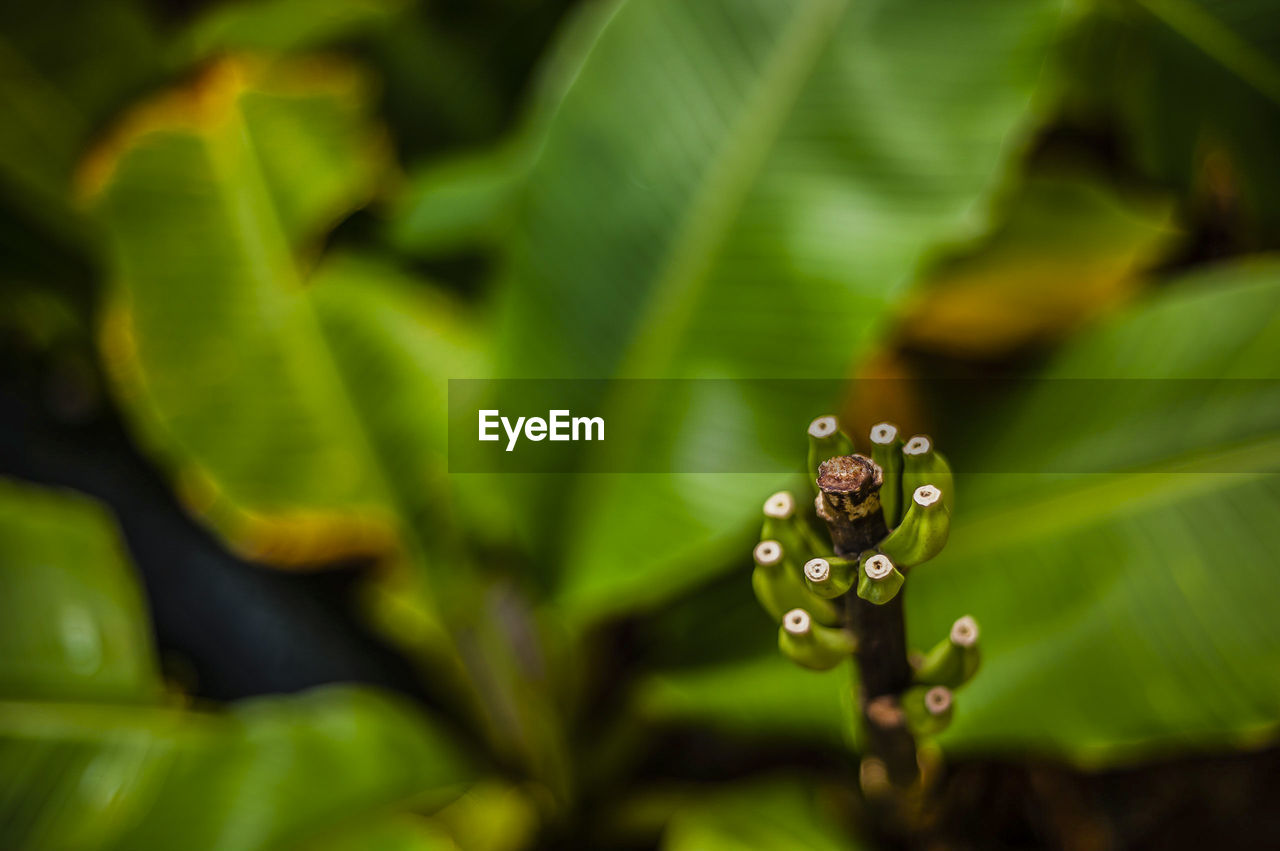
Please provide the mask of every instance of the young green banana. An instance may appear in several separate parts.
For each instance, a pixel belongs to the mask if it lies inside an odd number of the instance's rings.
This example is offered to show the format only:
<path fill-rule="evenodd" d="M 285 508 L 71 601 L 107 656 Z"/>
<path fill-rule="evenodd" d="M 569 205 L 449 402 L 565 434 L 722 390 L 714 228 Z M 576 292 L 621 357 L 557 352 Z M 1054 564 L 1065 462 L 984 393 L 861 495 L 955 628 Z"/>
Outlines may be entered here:
<path fill-rule="evenodd" d="M 779 491 L 767 499 L 763 507 L 763 524 L 760 540 L 779 540 L 789 560 L 796 561 L 829 552 L 829 547 L 822 544 L 809 526 L 801 518 L 796 510 L 796 500 L 789 491 Z"/>
<path fill-rule="evenodd" d="M 953 696 L 951 690 L 944 686 L 918 686 L 910 688 L 903 694 L 902 707 L 908 727 L 914 735 L 924 737 L 936 735 L 946 728 L 951 720 L 953 708 Z"/>
<path fill-rule="evenodd" d="M 885 422 L 873 426 L 870 432 L 871 452 L 872 460 L 881 467 L 883 474 L 883 482 L 880 492 L 880 500 L 886 523 L 889 529 L 896 527 L 901 519 L 903 494 L 902 485 L 904 458 L 902 450 L 903 446 L 897 427 L 889 423 Z"/>
<path fill-rule="evenodd" d="M 937 555 L 945 545 L 949 534 L 949 513 L 945 505 L 945 496 L 938 486 L 926 484 L 916 488 L 912 495 L 911 502 L 900 525 L 880 543 L 879 549 L 903 568 L 909 568 L 925 562 Z"/>
<path fill-rule="evenodd" d="M 844 594 L 857 582 L 860 561 L 853 559 L 848 559 L 834 556 L 811 558 L 804 566 L 805 584 L 811 592 L 825 599 L 831 599 Z"/>
<path fill-rule="evenodd" d="M 761 541 L 755 548 L 753 554 L 756 566 L 752 574 L 752 587 L 761 606 L 777 621 L 781 621 L 786 612 L 794 608 L 803 608 L 812 613 L 814 619 L 823 624 L 831 626 L 837 625 L 841 619 L 839 609 L 834 603 L 811 594 L 800 578 L 799 569 L 792 566 L 786 557 L 784 547 L 776 540 Z"/>
<path fill-rule="evenodd" d="M 949 513 L 954 508 L 954 487 L 952 471 L 944 456 L 934 450 L 932 439 L 925 435 L 915 435 L 903 446 L 902 453 L 903 459 L 902 492 L 904 499 L 918 488 L 927 484 L 935 485 L 943 494 L 945 504 Z"/>
<path fill-rule="evenodd" d="M 836 417 L 830 414 L 813 419 L 808 429 L 809 443 L 807 476 L 816 495 L 818 491 L 816 479 L 819 465 L 830 458 L 854 454 L 853 442 L 840 429 Z"/>
<path fill-rule="evenodd" d="M 787 612 L 783 617 L 778 636 L 779 647 L 783 654 L 800 666 L 817 670 L 826 670 L 834 667 L 853 654 L 856 644 L 851 634 L 841 629 L 833 629 L 814 622 L 809 612 L 802 608 L 796 608 Z"/>
<path fill-rule="evenodd" d="M 966 615 L 955 621 L 948 637 L 939 643 L 926 654 L 915 673 L 915 681 L 922 684 L 941 685 L 956 689 L 971 679 L 980 665 L 980 657 L 978 641 L 979 633 L 977 622 L 970 616 Z"/>
<path fill-rule="evenodd" d="M 861 564 L 857 589 L 857 596 L 876 605 L 882 605 L 893 599 L 901 588 L 905 578 L 890 558 L 880 553 L 869 553 L 864 555 Z"/>

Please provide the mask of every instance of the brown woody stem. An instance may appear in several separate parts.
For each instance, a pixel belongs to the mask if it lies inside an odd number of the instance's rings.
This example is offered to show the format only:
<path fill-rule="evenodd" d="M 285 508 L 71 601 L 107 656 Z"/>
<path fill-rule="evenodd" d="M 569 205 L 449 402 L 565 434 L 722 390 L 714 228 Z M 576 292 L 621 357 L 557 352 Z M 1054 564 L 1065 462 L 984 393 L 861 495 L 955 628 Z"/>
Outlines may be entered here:
<path fill-rule="evenodd" d="M 858 642 L 856 656 L 862 683 L 861 705 L 866 735 L 866 754 L 884 764 L 890 786 L 901 789 L 912 785 L 918 776 L 916 746 L 898 702 L 901 694 L 911 685 L 912 671 L 908 662 L 903 609 L 904 589 L 884 605 L 872 604 L 854 594 L 846 595 L 846 616 Z M 876 464 L 864 456 L 850 455 L 828 459 L 819 466 L 817 482 L 820 492 L 816 502 L 819 515 L 827 523 L 836 555 L 853 558 L 872 548 L 889 534 L 878 497 L 884 474 Z"/>

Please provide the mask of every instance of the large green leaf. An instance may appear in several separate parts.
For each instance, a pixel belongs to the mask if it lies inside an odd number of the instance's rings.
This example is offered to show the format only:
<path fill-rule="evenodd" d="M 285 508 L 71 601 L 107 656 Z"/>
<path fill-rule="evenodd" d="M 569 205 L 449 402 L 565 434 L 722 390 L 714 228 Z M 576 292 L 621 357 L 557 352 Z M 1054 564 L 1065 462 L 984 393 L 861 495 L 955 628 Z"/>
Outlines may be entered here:
<path fill-rule="evenodd" d="M 168 752 L 172 745 L 168 723 L 140 736 L 116 724 L 101 742 L 85 743 L 66 733 L 93 716 L 110 722 L 137 718 L 151 710 L 136 705 L 156 702 L 163 692 L 140 593 L 122 555 L 122 546 L 107 513 L 93 500 L 0 479 L 0 586 L 0 743 L 0 844 L 7 848 L 81 848 L 107 839 L 140 813 L 139 796 L 149 795 L 159 779 L 149 760 L 152 753 Z M 88 703 L 42 704 L 31 700 L 76 700 Z"/>
<path fill-rule="evenodd" d="M 100 704 L 0 703 L 0 831 L 6 849 L 128 849 L 260 849 L 286 847 L 354 819 L 359 820 L 396 805 L 436 806 L 458 791 L 469 773 L 448 741 L 407 708 L 386 698 L 354 689 L 329 688 L 298 697 L 261 699 L 242 703 L 226 716 L 159 708 L 124 709 Z"/>
<path fill-rule="evenodd" d="M 369 614 L 400 644 L 440 662 L 441 624 L 432 601 L 444 601 L 443 614 L 471 678 L 482 683 L 483 716 L 498 751 L 519 753 L 535 764 L 534 772 L 563 781 L 563 758 L 553 703 L 556 697 L 537 668 L 526 661 L 536 627 L 516 617 L 520 604 L 477 586 L 469 546 L 507 540 L 511 529 L 501 487 L 495 487 L 488 476 L 447 476 L 445 409 L 449 393 L 446 376 L 474 374 L 485 367 L 485 353 L 478 348 L 471 317 L 450 300 L 376 260 L 339 255 L 326 261 L 314 277 L 310 297 L 326 342 L 394 495 L 401 522 L 412 534 L 416 555 L 424 569 L 406 582 L 384 580 L 375 587 Z M 455 687 L 466 690 L 466 681 L 454 680 Z"/>
<path fill-rule="evenodd" d="M 105 511 L 84 498 L 0 482 L 0 572 L 5 586 L 0 634 L 4 662 L 0 666 L 0 845 L 7 849 L 258 849 L 286 847 L 348 821 L 371 819 L 392 807 L 433 807 L 455 792 L 471 773 L 454 746 L 421 715 L 395 700 L 355 688 L 326 688 L 298 697 L 260 699 L 239 704 L 226 713 L 196 712 L 165 705 L 139 595 Z"/>
<path fill-rule="evenodd" d="M 96 206 L 111 238 L 113 283 L 107 308 L 105 350 L 127 409 L 174 474 L 185 497 L 238 549 L 254 557 L 288 563 L 388 551 L 394 530 L 390 489 L 332 358 L 304 285 L 306 274 L 302 248 L 369 195 L 381 161 L 376 137 L 362 119 L 364 103 L 359 81 L 343 68 L 319 63 L 265 67 L 228 62 L 216 66 L 199 81 L 145 108 L 98 158 Z"/>
<path fill-rule="evenodd" d="M 436 535 L 456 534 L 441 496 L 449 490 L 445 409 L 448 403 L 448 377 L 479 374 L 485 367 L 486 353 L 480 348 L 473 318 L 450 299 L 386 264 L 367 257 L 340 255 L 327 259 L 313 277 L 310 299 L 338 371 L 363 422 L 404 513 L 414 526 Z"/>
<path fill-rule="evenodd" d="M 836 377 L 843 374 L 932 244 L 982 225 L 984 201 L 1027 123 L 1032 92 L 1057 14 L 1057 3 L 842 3 L 837 1 L 684 3 L 660 0 L 617 4 L 562 98 L 555 102 L 520 206 L 508 264 L 500 372 L 509 377 Z M 593 474 L 570 501 L 534 498 L 556 515 L 538 517 L 552 559 L 562 563 L 560 601 L 571 616 L 589 617 L 655 600 L 716 569 L 733 530 L 748 514 L 729 496 L 778 483 L 777 476 L 733 481 L 705 476 L 622 477 Z M 775 452 L 760 437 L 781 419 L 819 414 L 832 399 L 810 397 L 785 406 L 770 398 L 725 399 L 727 407 L 675 418 L 657 390 L 651 400 L 599 400 L 617 421 L 681 423 L 665 430 L 664 445 L 612 444 L 612 457 L 671 457 L 693 445 L 750 458 Z"/>
<path fill-rule="evenodd" d="M 532 165 L 565 92 L 575 80 L 604 24 L 611 18 L 613 10 L 609 3 L 581 5 L 562 25 L 541 63 L 524 108 L 525 114 L 514 134 L 494 147 L 479 151 L 471 150 L 430 162 L 413 172 L 401 187 L 388 218 L 388 240 L 402 251 L 425 258 L 478 248 L 497 249 L 510 234 Z"/>
<path fill-rule="evenodd" d="M 451 503 L 453 487 L 444 474 L 446 379 L 484 367 L 469 317 L 446 298 L 378 261 L 340 255 L 324 259 L 313 274 L 307 246 L 372 191 L 378 163 L 358 81 L 325 62 L 263 66 L 234 61 L 216 66 L 205 78 L 142 109 L 101 157 L 97 206 L 114 247 L 104 347 L 122 403 L 191 506 L 242 553 L 269 563 L 306 565 L 366 554 L 407 570 L 385 570 L 375 594 L 378 621 L 415 652 L 465 707 L 484 716 L 499 748 L 544 758 L 547 721 L 540 700 L 512 698 L 505 690 L 524 675 L 501 624 L 485 619 Z M 496 534 L 504 527 L 496 501 L 465 487 L 457 489 L 462 512 Z M 488 653 L 463 660 L 442 619 L 455 629 L 484 632 Z M 494 672 L 505 665 L 517 672 L 510 678 Z"/>
<path fill-rule="evenodd" d="M 1280 586 L 1273 575 L 1280 532 L 1273 521 L 1280 507 L 1280 283 L 1280 263 L 1256 260 L 1194 276 L 1067 347 L 1019 399 L 986 413 L 968 410 L 972 439 L 959 442 L 952 456 L 961 467 L 985 472 L 957 479 L 961 500 L 948 549 L 914 577 L 908 601 L 909 629 L 920 647 L 938 638 L 955 617 L 968 611 L 982 623 L 984 669 L 959 697 L 956 720 L 943 741 L 956 750 L 1027 749 L 1056 752 L 1083 762 L 1122 759 L 1165 747 L 1253 742 L 1280 732 L 1280 632 L 1272 615 L 1280 601 Z"/>
<path fill-rule="evenodd" d="M 212 741 L 180 752 L 168 768 L 165 785 L 152 802 L 149 816 L 122 837 L 122 848 L 171 848 L 174 836 L 187 836 L 195 847 L 235 849 L 270 848 L 321 833 L 327 826 L 397 805 L 437 806 L 459 791 L 469 772 L 446 737 L 424 724 L 421 716 L 392 700 L 354 689 L 328 688 L 297 697 L 253 700 L 235 706 Z"/>

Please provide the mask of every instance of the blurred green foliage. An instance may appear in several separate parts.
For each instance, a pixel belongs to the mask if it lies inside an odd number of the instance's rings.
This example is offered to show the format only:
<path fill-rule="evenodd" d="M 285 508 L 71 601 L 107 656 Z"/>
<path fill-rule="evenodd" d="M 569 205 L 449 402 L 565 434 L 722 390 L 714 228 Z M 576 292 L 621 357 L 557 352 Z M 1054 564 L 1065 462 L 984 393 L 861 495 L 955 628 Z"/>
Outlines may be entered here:
<path fill-rule="evenodd" d="M 365 814 L 400 799 L 445 800 L 471 773 L 455 748 L 421 713 L 381 696 L 336 686 L 299 697 L 253 699 L 217 715 L 190 709 L 165 692 L 136 587 L 107 514 L 88 499 L 6 482 L 0 492 L 0 527 L 4 542 L 5 655 L 0 677 L 0 822 L 8 848 L 169 848 L 177 843 L 202 848 L 269 848 L 303 839 L 324 823 Z"/>
<path fill-rule="evenodd" d="M 776 849 L 780 851 L 799 846 L 824 851 L 860 848 L 862 844 L 851 840 L 839 814 L 839 800 L 825 800 L 810 785 L 801 781 L 746 784 L 716 790 L 707 794 L 689 796 L 693 803 L 677 808 L 671 818 L 663 846 L 668 851 L 694 851 L 698 849 Z"/>
<path fill-rule="evenodd" d="M 907 432 L 933 430 L 962 471 L 1032 459 L 1103 461 L 1119 474 L 962 474 L 952 545 L 914 581 L 906 610 L 914 644 L 927 647 L 962 607 L 982 621 L 985 663 L 940 744 L 948 753 L 1048 754 L 1093 767 L 1191 748 L 1239 747 L 1273 740 L 1280 720 L 1280 585 L 1271 578 L 1277 548 L 1280 326 L 1280 217 L 1273 147 L 1280 134 L 1280 11 L 1268 3 L 751 0 L 416 4 L 405 0 L 266 0 L 159 9 L 143 3 L 8 3 L 0 13 L 0 325 L 25 346 L 97 376 L 178 499 L 233 551 L 268 566 L 309 569 L 356 557 L 373 563 L 361 593 L 365 614 L 449 700 L 438 712 L 348 685 L 221 706 L 193 703 L 161 673 L 143 600 L 106 508 L 77 495 L 0 482 L 0 846 L 25 849 L 516 848 L 607 821 L 606 835 L 688 848 L 863 847 L 845 801 L 854 777 L 783 775 L 724 789 L 676 789 L 648 809 L 634 771 L 663 729 L 848 754 L 850 673 L 788 669 L 744 579 L 760 501 L 792 478 L 764 475 L 448 476 L 445 413 L 449 377 L 799 378 L 874 375 L 887 362 L 909 375 L 1008 375 L 1023 379 L 984 403 L 854 391 L 869 422 L 891 410 Z M 795 457 L 803 423 L 841 404 L 801 385 L 790 398 L 596 399 L 609 416 L 669 425 L 655 444 L 609 444 L 612 455 Z M 1205 411 L 1195 379 L 1251 379 L 1231 402 Z M 1053 381 L 1095 380 L 1090 405 L 1067 405 Z M 629 630 L 639 658 L 610 657 L 612 631 Z"/>

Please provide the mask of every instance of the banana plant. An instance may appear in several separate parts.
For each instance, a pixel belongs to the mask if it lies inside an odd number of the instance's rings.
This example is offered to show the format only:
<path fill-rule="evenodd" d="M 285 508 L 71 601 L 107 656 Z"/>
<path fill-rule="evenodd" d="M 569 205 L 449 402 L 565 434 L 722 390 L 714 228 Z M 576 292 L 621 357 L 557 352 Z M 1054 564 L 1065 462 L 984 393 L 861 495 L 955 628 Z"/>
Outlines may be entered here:
<path fill-rule="evenodd" d="M 926 434 L 903 441 L 896 426 L 886 422 L 873 426 L 869 435 L 870 455 L 861 455 L 834 415 L 815 418 L 808 428 L 807 475 L 814 491 L 813 511 L 800 511 L 795 495 L 783 490 L 765 500 L 761 540 L 754 550 L 753 590 L 762 606 L 779 623 L 778 644 L 782 654 L 804 669 L 829 670 L 851 659 L 858 669 L 860 686 L 857 698 L 864 751 L 859 777 L 866 796 L 882 800 L 917 794 L 927 785 L 927 772 L 922 772 L 922 742 L 946 729 L 954 710 L 954 691 L 972 679 L 979 665 L 978 625 L 971 616 L 960 616 L 947 636 L 926 652 L 908 652 L 903 604 L 910 573 L 938 555 L 946 544 L 955 500 L 951 467 Z"/>

